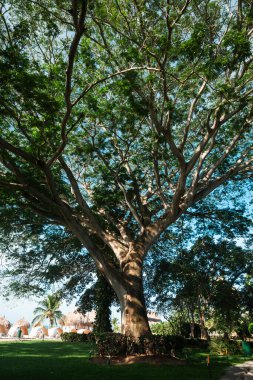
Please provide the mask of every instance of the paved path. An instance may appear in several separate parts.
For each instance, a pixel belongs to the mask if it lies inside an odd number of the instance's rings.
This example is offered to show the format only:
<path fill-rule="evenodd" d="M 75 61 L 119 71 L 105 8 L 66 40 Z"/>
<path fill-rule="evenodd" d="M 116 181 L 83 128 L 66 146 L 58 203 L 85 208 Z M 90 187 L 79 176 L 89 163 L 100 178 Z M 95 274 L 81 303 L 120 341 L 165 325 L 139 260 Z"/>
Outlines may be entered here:
<path fill-rule="evenodd" d="M 235 366 L 229 367 L 229 368 L 226 372 L 226 374 L 219 380 L 253 380 L 253 361 L 248 361 L 241 364 L 239 364 Z"/>

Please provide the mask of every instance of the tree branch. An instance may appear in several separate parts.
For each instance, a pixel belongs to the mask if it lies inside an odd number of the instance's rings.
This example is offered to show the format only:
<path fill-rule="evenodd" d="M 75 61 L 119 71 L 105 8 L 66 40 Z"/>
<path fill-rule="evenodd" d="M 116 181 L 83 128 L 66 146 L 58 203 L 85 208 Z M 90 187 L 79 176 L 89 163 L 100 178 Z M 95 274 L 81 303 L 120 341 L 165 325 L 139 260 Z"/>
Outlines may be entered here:
<path fill-rule="evenodd" d="M 80 14 L 78 18 L 78 11 L 77 7 L 78 1 L 76 0 L 72 0 L 73 13 L 73 17 L 76 31 L 70 47 L 68 58 L 68 63 L 67 67 L 66 74 L 65 95 L 66 111 L 61 124 L 61 135 L 62 143 L 58 148 L 53 156 L 47 161 L 47 166 L 50 167 L 63 151 L 67 143 L 67 135 L 66 130 L 67 124 L 69 120 L 73 106 L 71 102 L 72 84 L 72 77 L 74 68 L 74 64 L 79 44 L 85 29 L 84 25 L 87 9 L 88 0 L 83 0 L 80 10 Z"/>
<path fill-rule="evenodd" d="M 135 71 L 143 70 L 159 72 L 161 70 L 153 67 L 148 67 L 144 66 L 142 67 L 134 66 L 129 68 L 120 70 L 107 76 L 96 81 L 86 87 L 86 88 L 78 97 L 73 103 L 73 106 L 77 104 L 87 93 L 99 84 L 100 84 L 114 77 L 121 75 L 123 75 L 128 72 Z"/>

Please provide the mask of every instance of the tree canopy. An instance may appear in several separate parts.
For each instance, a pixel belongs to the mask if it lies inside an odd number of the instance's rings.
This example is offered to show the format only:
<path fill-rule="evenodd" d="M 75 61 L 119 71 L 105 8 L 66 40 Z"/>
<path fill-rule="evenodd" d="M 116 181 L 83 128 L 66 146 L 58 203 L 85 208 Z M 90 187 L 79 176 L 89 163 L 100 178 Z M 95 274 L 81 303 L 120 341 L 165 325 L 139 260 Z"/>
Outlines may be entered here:
<path fill-rule="evenodd" d="M 149 331 L 146 315 L 142 284 L 142 263 L 147 252 L 164 231 L 197 203 L 228 181 L 238 181 L 252 177 L 252 61 L 253 8 L 250 1 L 243 2 L 178 0 L 174 2 L 113 0 L 107 1 L 68 0 L 62 1 L 18 0 L 1 1 L 1 17 L 0 79 L 3 87 L 0 96 L 0 190 L 8 208 L 14 210 L 18 206 L 31 210 L 52 225 L 59 225 L 75 236 L 88 251 L 117 293 L 123 312 L 123 331 L 136 336 Z M 106 254 L 108 248 L 113 255 Z"/>
<path fill-rule="evenodd" d="M 252 249 L 243 248 L 237 245 L 236 241 L 219 240 L 204 236 L 196 241 L 194 245 L 186 250 L 179 250 L 175 255 L 171 254 L 157 262 L 149 272 L 149 278 L 151 294 L 157 298 L 153 301 L 159 310 L 165 315 L 168 320 L 173 320 L 173 315 L 178 315 L 183 323 L 188 322 L 193 326 L 196 322 L 200 324 L 202 338 L 207 338 L 206 327 L 210 330 L 221 331 L 229 333 L 240 328 L 246 322 L 250 322 L 252 318 L 252 309 L 249 302 L 252 296 L 252 278 L 253 274 L 252 257 Z"/>

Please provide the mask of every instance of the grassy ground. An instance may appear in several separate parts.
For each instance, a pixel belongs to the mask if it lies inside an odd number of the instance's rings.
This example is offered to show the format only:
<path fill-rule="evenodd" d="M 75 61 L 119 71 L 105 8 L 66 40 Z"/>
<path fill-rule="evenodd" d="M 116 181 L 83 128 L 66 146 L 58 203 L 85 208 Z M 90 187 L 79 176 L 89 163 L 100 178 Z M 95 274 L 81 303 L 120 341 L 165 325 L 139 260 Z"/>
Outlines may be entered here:
<path fill-rule="evenodd" d="M 86 380 L 90 379 L 95 380 L 156 380 L 218 380 L 226 366 L 244 359 L 231 357 L 227 360 L 226 358 L 211 358 L 211 378 L 206 362 L 207 353 L 196 353 L 188 355 L 188 364 L 179 366 L 163 365 L 157 366 L 151 365 L 137 364 L 125 366 L 120 366 L 96 365 L 89 362 L 89 352 L 92 347 L 87 344 L 81 343 L 43 342 L 28 341 L 24 342 L 0 342 L 0 380 Z"/>

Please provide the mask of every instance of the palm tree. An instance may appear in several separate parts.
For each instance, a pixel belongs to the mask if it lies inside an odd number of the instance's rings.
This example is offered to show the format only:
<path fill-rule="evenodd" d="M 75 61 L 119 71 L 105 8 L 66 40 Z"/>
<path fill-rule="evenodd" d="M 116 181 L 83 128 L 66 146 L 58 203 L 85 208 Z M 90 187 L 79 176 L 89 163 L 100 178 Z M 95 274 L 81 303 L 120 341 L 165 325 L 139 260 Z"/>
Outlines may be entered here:
<path fill-rule="evenodd" d="M 32 324 L 34 324 L 42 321 L 47 318 L 49 319 L 50 327 L 53 327 L 54 324 L 57 324 L 57 320 L 61 318 L 63 316 L 62 312 L 58 309 L 61 303 L 60 299 L 58 294 L 51 294 L 53 295 L 48 295 L 45 299 L 39 302 L 40 306 L 35 309 L 33 313 L 34 315 L 35 313 L 35 318 L 33 319 Z"/>

